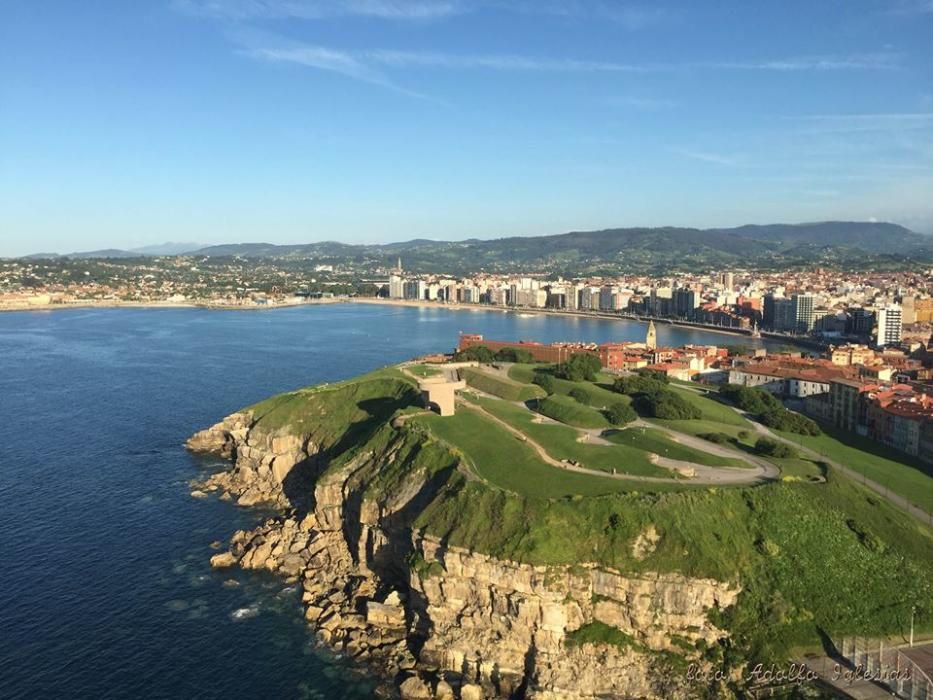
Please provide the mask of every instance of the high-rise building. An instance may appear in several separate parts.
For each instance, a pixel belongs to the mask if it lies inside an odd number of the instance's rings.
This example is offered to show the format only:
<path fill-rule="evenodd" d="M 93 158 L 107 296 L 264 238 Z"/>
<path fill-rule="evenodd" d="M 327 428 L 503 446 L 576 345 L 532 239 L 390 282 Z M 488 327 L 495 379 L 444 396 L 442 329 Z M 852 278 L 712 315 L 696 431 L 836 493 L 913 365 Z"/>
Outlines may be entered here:
<path fill-rule="evenodd" d="M 731 272 L 720 273 L 720 283 L 726 291 L 731 291 L 734 289 L 734 274 Z"/>
<path fill-rule="evenodd" d="M 807 333 L 813 329 L 814 319 L 815 300 L 812 294 L 806 293 L 804 294 L 796 294 L 792 297 L 795 325 L 794 330 L 799 333 Z"/>
<path fill-rule="evenodd" d="M 879 310 L 877 314 L 877 335 L 876 342 L 879 347 L 885 347 L 889 345 L 898 345 L 901 341 L 902 319 L 902 310 L 900 306 L 896 304 L 891 304 Z"/>
<path fill-rule="evenodd" d="M 700 300 L 699 295 L 696 291 L 688 287 L 675 290 L 673 297 L 674 315 L 685 318 L 691 316 L 699 305 Z"/>
<path fill-rule="evenodd" d="M 401 276 L 393 274 L 389 278 L 389 297 L 393 299 L 400 299 L 404 298 L 404 281 Z"/>

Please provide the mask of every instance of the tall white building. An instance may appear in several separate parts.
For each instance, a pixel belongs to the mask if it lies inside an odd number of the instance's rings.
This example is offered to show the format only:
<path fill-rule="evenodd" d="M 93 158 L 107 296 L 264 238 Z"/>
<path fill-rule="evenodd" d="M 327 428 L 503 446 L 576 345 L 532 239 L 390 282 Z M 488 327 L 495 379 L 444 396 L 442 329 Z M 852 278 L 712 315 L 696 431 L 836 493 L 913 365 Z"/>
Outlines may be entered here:
<path fill-rule="evenodd" d="M 900 306 L 896 304 L 891 304 L 879 310 L 877 314 L 877 337 L 876 342 L 878 347 L 882 347 L 899 344 L 901 340 L 902 320 L 902 310 Z"/>

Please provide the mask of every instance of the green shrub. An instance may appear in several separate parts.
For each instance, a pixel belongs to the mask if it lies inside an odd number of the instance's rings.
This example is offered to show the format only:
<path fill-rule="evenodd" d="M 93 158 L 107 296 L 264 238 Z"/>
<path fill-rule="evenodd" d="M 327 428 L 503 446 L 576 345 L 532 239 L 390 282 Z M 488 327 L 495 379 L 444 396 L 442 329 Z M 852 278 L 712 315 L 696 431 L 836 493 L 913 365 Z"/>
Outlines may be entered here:
<path fill-rule="evenodd" d="M 589 399 L 589 395 L 583 388 L 579 387 L 574 387 L 567 393 L 570 397 L 583 404 L 588 404 Z"/>
<path fill-rule="evenodd" d="M 768 392 L 760 389 L 732 384 L 724 384 L 719 391 L 720 395 L 727 399 L 743 410 L 756 415 L 762 414 L 770 411 L 783 409 L 783 405 L 778 399 Z"/>
<path fill-rule="evenodd" d="M 665 389 L 653 394 L 640 394 L 636 396 L 634 403 L 636 410 L 641 414 L 660 419 L 671 420 L 701 419 L 702 415 L 700 409 L 693 405 L 677 394 L 669 390 Z"/>
<path fill-rule="evenodd" d="M 633 421 L 637 418 L 637 414 L 630 404 L 620 401 L 609 406 L 605 413 L 608 421 L 613 425 L 619 426 Z"/>
<path fill-rule="evenodd" d="M 507 347 L 501 349 L 495 353 L 495 357 L 496 361 L 507 362 L 529 364 L 534 362 L 534 358 L 529 351 L 521 348 L 513 347 Z"/>
<path fill-rule="evenodd" d="M 659 379 L 662 375 L 655 374 L 651 376 L 641 375 L 636 375 L 621 377 L 614 382 L 613 389 L 620 393 L 633 396 L 641 394 L 656 394 L 666 389 L 665 382 Z"/>
<path fill-rule="evenodd" d="M 598 356 L 589 352 L 573 354 L 566 362 L 561 363 L 555 371 L 556 376 L 572 381 L 595 381 L 598 373 L 602 368 L 602 366 Z"/>
<path fill-rule="evenodd" d="M 708 433 L 702 433 L 697 436 L 701 438 L 716 444 L 725 444 L 730 442 L 731 438 L 729 435 L 721 432 L 712 432 Z"/>
<path fill-rule="evenodd" d="M 536 372 L 532 381 L 532 383 L 540 387 L 549 395 L 555 394 L 555 383 L 554 379 L 550 374 L 542 372 Z"/>
<path fill-rule="evenodd" d="M 798 455 L 796 450 L 791 446 L 779 441 L 763 437 L 758 439 L 755 445 L 755 451 L 760 454 L 775 458 L 784 459 L 796 458 Z"/>
<path fill-rule="evenodd" d="M 474 345 L 456 353 L 454 359 L 457 361 L 474 361 L 482 363 L 490 363 L 494 361 L 495 355 L 491 349 L 483 345 Z"/>
<path fill-rule="evenodd" d="M 633 638 L 617 628 L 608 625 L 599 621 L 594 621 L 566 634 L 567 645 L 578 646 L 589 643 L 599 645 L 603 644 L 614 646 L 623 650 L 631 647 L 642 648 Z"/>
<path fill-rule="evenodd" d="M 819 426 L 812 420 L 800 414 L 781 408 L 782 409 L 767 412 L 760 415 L 759 419 L 761 423 L 773 429 L 805 435 L 815 436 L 821 434 Z"/>

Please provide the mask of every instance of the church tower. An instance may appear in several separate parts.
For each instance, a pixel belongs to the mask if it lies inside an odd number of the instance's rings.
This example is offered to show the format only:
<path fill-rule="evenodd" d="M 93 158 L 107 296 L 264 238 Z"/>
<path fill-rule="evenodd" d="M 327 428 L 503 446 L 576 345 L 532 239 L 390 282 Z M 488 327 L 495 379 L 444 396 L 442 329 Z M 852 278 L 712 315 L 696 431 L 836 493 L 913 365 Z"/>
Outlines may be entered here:
<path fill-rule="evenodd" d="M 649 321 L 646 339 L 645 344 L 648 349 L 654 350 L 657 346 L 656 329 L 653 321 Z"/>

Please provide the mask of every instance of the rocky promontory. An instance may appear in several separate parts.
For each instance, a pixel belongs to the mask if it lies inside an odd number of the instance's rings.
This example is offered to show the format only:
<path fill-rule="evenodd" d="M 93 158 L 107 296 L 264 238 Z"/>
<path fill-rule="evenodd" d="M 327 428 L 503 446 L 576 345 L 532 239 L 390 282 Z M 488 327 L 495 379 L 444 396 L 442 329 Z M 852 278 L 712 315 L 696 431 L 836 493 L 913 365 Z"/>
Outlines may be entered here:
<path fill-rule="evenodd" d="M 234 533 L 228 550 L 212 556 L 212 566 L 268 570 L 302 585 L 306 619 L 320 642 L 378 670 L 402 698 L 534 698 L 543 699 L 624 698 L 690 698 L 707 691 L 689 683 L 684 668 L 690 663 L 709 666 L 701 652 L 729 635 L 710 621 L 710 610 L 726 610 L 737 600 L 738 586 L 717 580 L 644 570 L 632 573 L 588 562 L 549 565 L 524 563 L 452 544 L 443 532 L 434 531 L 427 515 L 466 479 L 455 454 L 428 447 L 429 439 L 398 418 L 400 409 L 414 402 L 407 383 L 394 379 L 393 400 L 380 406 L 359 393 L 343 396 L 305 395 L 311 415 L 324 411 L 321 422 L 270 421 L 263 405 L 234 414 L 189 438 L 188 448 L 229 458 L 233 466 L 197 485 L 203 493 L 218 493 L 242 506 L 269 505 L 281 512 L 253 529 Z M 658 536 L 649 528 L 628 545 L 637 553 L 651 547 Z M 324 424 L 340 411 L 349 411 L 344 431 L 325 429 Z M 357 412 L 342 408 L 345 401 L 355 402 Z"/>

